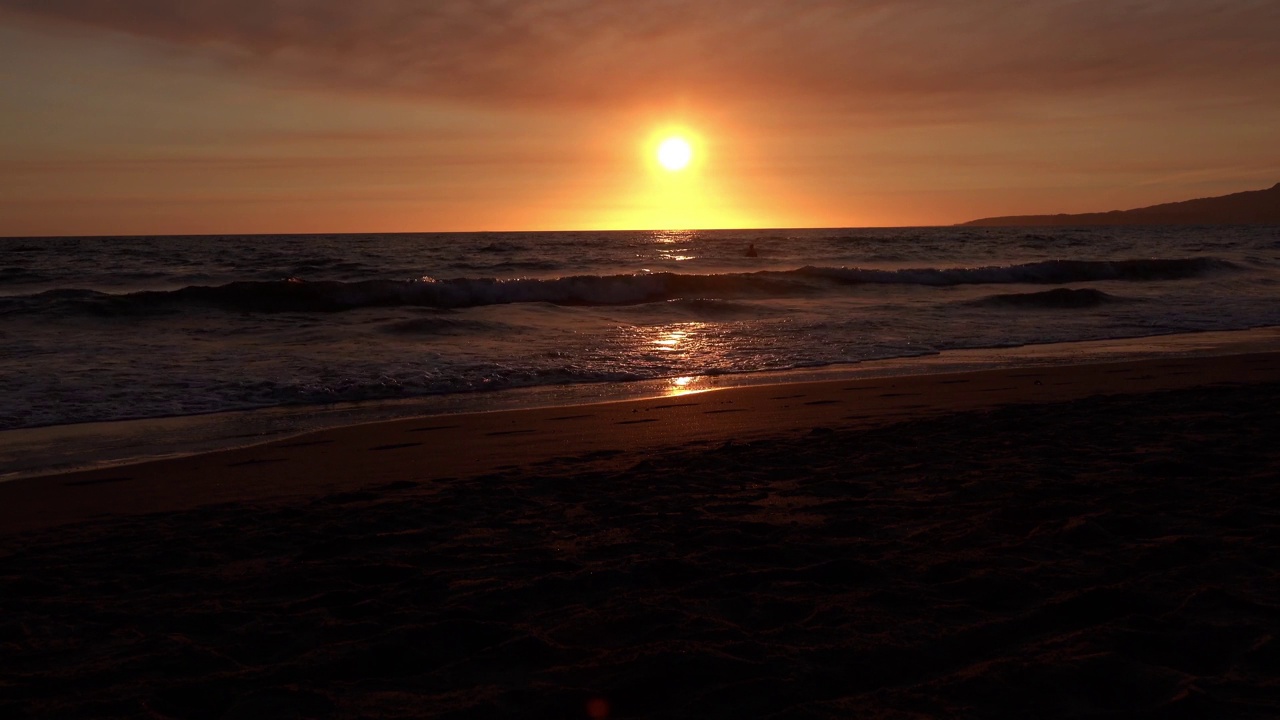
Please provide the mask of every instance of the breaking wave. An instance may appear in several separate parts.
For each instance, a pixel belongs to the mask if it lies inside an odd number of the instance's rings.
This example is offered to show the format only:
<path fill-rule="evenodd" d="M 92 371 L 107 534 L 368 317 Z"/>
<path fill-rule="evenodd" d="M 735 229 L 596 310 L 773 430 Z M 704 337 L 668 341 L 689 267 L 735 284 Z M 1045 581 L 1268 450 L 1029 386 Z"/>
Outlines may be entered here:
<path fill-rule="evenodd" d="M 993 295 L 968 303 L 975 306 L 990 307 L 1003 307 L 1049 309 L 1065 309 L 1090 308 L 1122 301 L 1122 298 L 1091 288 L 1074 289 L 1066 288 L 1058 288 L 1051 290 L 1032 293 L 1014 293 Z"/>
<path fill-rule="evenodd" d="M 649 273 L 601 276 L 587 275 L 550 279 L 487 279 L 327 281 L 243 281 L 217 286 L 190 286 L 175 290 L 109 294 L 89 290 L 61 289 L 33 295 L 0 298 L 0 314 L 53 311 L 110 315 L 174 311 L 195 307 L 238 312 L 338 312 L 362 308 L 408 306 L 447 309 L 518 303 L 545 303 L 570 306 L 631 305 L 681 299 L 742 299 L 818 295 L 846 285 L 901 285 L 942 286 L 994 284 L 1064 284 L 1073 282 L 1182 280 L 1237 267 L 1229 262 L 1211 258 L 1110 260 L 1106 261 L 1055 260 L 1015 265 L 966 268 L 923 268 L 895 270 L 806 266 L 795 270 L 720 274 Z"/>

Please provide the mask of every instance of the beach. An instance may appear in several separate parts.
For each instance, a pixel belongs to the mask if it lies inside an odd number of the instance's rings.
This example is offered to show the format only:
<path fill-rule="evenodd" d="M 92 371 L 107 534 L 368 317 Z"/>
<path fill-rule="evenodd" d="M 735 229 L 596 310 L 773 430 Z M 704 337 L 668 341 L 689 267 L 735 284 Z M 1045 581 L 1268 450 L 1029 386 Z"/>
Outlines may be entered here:
<path fill-rule="evenodd" d="M 1280 719 L 1280 82 L 1280 2 L 718 2 L 313 0 L 142 2 L 0 0 L 0 189 L 0 720 L 576 719 L 957 720 Z"/>
<path fill-rule="evenodd" d="M 665 717 L 1275 717 L 1280 711 L 1276 553 L 1280 544 L 1279 354 L 1260 352 L 736 388 L 628 402 L 422 418 L 330 429 L 260 446 L 0 484 L 0 713 L 7 717 Z"/>

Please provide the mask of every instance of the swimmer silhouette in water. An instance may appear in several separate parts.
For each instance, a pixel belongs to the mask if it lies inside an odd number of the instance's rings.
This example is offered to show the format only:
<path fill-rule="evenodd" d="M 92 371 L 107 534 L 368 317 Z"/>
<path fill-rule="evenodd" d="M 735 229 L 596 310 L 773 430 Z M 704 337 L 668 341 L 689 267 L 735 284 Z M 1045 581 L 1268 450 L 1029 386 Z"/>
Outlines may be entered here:
<path fill-rule="evenodd" d="M 758 257 L 758 253 L 755 247 L 754 243 L 751 243 L 745 252 L 744 255 L 751 258 Z"/>

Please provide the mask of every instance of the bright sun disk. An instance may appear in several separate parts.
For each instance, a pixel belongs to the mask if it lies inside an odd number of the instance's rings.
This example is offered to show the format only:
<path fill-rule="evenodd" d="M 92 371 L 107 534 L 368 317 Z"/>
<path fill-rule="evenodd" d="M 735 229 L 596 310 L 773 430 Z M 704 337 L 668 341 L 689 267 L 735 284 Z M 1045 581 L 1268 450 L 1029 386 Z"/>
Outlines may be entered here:
<path fill-rule="evenodd" d="M 683 170 L 691 161 L 693 152 L 689 142 L 680 137 L 672 137 L 663 141 L 658 148 L 658 162 L 666 169 L 673 172 Z"/>

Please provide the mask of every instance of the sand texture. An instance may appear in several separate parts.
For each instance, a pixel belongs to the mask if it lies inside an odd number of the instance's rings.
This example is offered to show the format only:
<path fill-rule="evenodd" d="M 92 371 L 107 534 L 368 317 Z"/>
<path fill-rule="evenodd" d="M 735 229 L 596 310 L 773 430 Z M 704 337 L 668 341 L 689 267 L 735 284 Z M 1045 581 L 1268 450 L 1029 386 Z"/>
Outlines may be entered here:
<path fill-rule="evenodd" d="M 757 395 L 712 393 L 634 406 L 559 409 L 559 416 L 592 415 L 594 429 L 540 454 L 511 444 L 526 433 L 456 441 L 455 458 L 414 474 L 412 463 L 360 464 L 424 446 L 367 451 L 370 431 L 388 446 L 423 421 L 319 434 L 308 447 L 249 449 L 230 454 L 110 471 L 138 482 L 91 474 L 42 481 L 64 495 L 92 488 L 112 514 L 67 525 L 41 510 L 35 485 L 11 493 L 36 518 L 0 537 L 0 717 L 299 718 L 919 718 L 1280 718 L 1280 388 L 1274 355 L 1184 361 L 894 380 L 822 396 L 788 387 L 751 388 Z M 201 488 L 198 467 L 215 467 L 227 483 L 247 482 L 230 463 L 330 447 L 310 493 L 277 462 L 281 483 L 155 512 L 170 496 L 134 498 L 156 472 L 185 471 L 169 485 Z M 674 429 L 678 437 L 624 435 L 653 415 L 671 411 L 722 412 Z M 771 402 L 801 409 L 774 412 L 772 429 L 741 423 Z M 536 414 L 482 418 L 501 425 L 552 421 Z M 854 407 L 852 397 L 873 385 L 879 398 Z"/>

